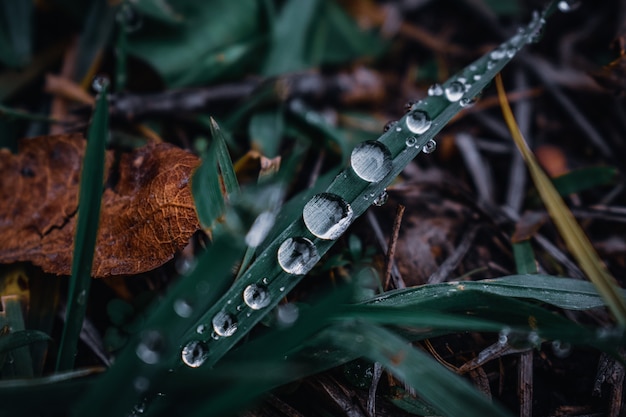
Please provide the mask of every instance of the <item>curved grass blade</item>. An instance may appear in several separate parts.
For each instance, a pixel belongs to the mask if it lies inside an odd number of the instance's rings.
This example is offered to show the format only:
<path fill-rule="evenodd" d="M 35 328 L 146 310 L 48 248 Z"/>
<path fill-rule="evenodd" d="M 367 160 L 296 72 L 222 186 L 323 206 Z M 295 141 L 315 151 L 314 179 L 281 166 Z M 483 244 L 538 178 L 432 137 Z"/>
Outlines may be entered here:
<path fill-rule="evenodd" d="M 88 140 L 82 167 L 79 197 L 79 206 L 73 255 L 70 283 L 68 292 L 66 317 L 58 352 L 56 367 L 57 371 L 68 370 L 73 367 L 76 353 L 77 345 L 85 314 L 91 281 L 91 272 L 100 214 L 101 198 L 103 190 L 105 146 L 108 133 L 109 115 L 107 97 L 108 85 L 104 85 L 97 100 L 94 116 L 87 135 Z"/>
<path fill-rule="evenodd" d="M 209 346 L 212 354 L 202 366 L 211 367 L 277 304 L 311 269 L 352 221 L 365 212 L 373 202 L 406 166 L 411 161 L 430 143 L 434 137 L 456 113 L 471 103 L 495 76 L 516 54 L 526 44 L 533 42 L 545 23 L 545 18 L 552 8 L 541 14 L 536 14 L 531 22 L 516 35 L 491 52 L 480 58 L 441 86 L 441 95 L 434 94 L 415 104 L 403 118 L 377 140 L 356 148 L 353 152 L 351 166 L 338 175 L 328 187 L 326 193 L 335 195 L 350 214 L 349 219 L 342 224 L 342 231 L 330 238 L 316 235 L 307 227 L 300 216 L 294 220 L 291 216 L 282 217 L 292 220 L 273 240 L 267 239 L 258 252 L 256 260 L 221 299 L 193 326 L 186 331 L 186 338 L 197 337 L 194 329 L 200 325 L 210 325 L 214 318 L 227 314 L 237 325 L 236 330 L 224 337 L 212 338 L 208 334 L 200 339 Z M 247 285 L 262 285 L 268 294 L 270 301 L 260 309 L 252 309 L 242 303 L 242 296 Z M 367 170 L 373 167 L 377 172 L 374 176 L 361 172 L 361 168 Z M 284 264 L 296 260 L 297 268 Z M 276 224 L 281 222 L 280 214 Z"/>
<path fill-rule="evenodd" d="M 553 221 L 567 246 L 600 294 L 617 321 L 622 326 L 626 326 L 626 300 L 615 279 L 606 268 L 585 234 L 547 176 L 540 167 L 534 155 L 526 143 L 518 127 L 506 97 L 501 77 L 497 76 L 496 81 L 498 95 L 505 120 L 517 147 L 527 165 L 534 183 Z"/>
<path fill-rule="evenodd" d="M 451 282 L 391 291 L 367 301 L 365 303 L 393 306 L 417 305 L 436 299 L 448 297 L 461 291 L 465 292 L 476 291 L 499 295 L 507 297 L 531 299 L 550 304 L 564 309 L 583 310 L 605 306 L 603 300 L 593 285 L 588 282 L 570 278 L 564 278 L 547 275 L 533 274 L 529 275 L 515 275 L 494 279 L 475 281 Z M 622 296 L 626 295 L 626 291 L 622 291 Z"/>
<path fill-rule="evenodd" d="M 410 385 L 418 394 L 423 399 L 445 416 L 479 417 L 486 416 L 511 416 L 513 415 L 501 406 L 490 402 L 488 398 L 477 390 L 467 381 L 445 368 L 428 355 L 412 347 L 408 340 L 402 338 L 390 331 L 374 325 L 362 323 L 356 323 L 339 326 L 326 332 L 329 344 L 380 363 L 397 377 Z"/>
<path fill-rule="evenodd" d="M 0 336 L 0 354 L 3 354 L 20 347 L 29 345 L 38 342 L 47 341 L 51 339 L 50 336 L 43 332 L 36 330 L 23 330 Z"/>

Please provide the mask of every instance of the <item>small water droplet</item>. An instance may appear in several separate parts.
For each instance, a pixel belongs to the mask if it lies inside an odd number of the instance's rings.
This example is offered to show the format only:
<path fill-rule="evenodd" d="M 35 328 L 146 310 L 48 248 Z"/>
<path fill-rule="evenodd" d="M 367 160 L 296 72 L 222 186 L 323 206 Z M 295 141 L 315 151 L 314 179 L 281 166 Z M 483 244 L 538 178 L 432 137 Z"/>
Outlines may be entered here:
<path fill-rule="evenodd" d="M 399 122 L 397 121 L 393 120 L 395 121 L 390 121 L 385 124 L 383 130 L 383 132 L 387 132 L 389 130 Z"/>
<path fill-rule="evenodd" d="M 440 96 L 444 94 L 444 90 L 442 86 L 440 84 L 436 83 L 435 83 L 428 88 L 427 94 L 430 96 Z"/>
<path fill-rule="evenodd" d="M 237 319 L 232 315 L 224 311 L 220 311 L 213 317 L 212 321 L 212 325 L 215 333 L 220 336 L 228 337 L 233 335 L 236 331 L 238 327 Z"/>
<path fill-rule="evenodd" d="M 287 327 L 293 325 L 297 320 L 299 316 L 299 311 L 298 306 L 292 303 L 281 305 L 277 308 L 277 319 L 279 327 Z"/>
<path fill-rule="evenodd" d="M 76 301 L 79 305 L 83 305 L 86 303 L 87 299 L 87 294 L 86 290 L 82 290 L 78 295 Z"/>
<path fill-rule="evenodd" d="M 557 6 L 560 11 L 566 13 L 571 12 L 579 8 L 581 4 L 581 0 L 562 0 L 558 2 Z"/>
<path fill-rule="evenodd" d="M 205 334 L 208 330 L 208 326 L 204 324 L 201 324 L 197 326 L 196 331 L 199 334 Z"/>
<path fill-rule="evenodd" d="M 412 147 L 416 145 L 417 141 L 418 140 L 414 137 L 410 137 L 406 139 L 405 143 L 407 147 Z"/>
<path fill-rule="evenodd" d="M 175 299 L 173 306 L 174 310 L 179 316 L 183 318 L 187 318 L 191 316 L 193 312 L 193 309 L 191 304 L 188 300 L 182 299 L 177 299 L 176 301 Z"/>
<path fill-rule="evenodd" d="M 383 179 L 391 171 L 392 165 L 392 161 L 390 152 L 386 146 L 380 142 L 376 141 L 366 141 L 355 147 L 351 154 L 351 166 L 355 173 L 363 180 L 371 182 L 377 182 Z"/>
<path fill-rule="evenodd" d="M 505 53 L 508 58 L 512 58 L 516 55 L 517 51 L 517 49 L 513 47 L 511 47 L 506 49 Z"/>
<path fill-rule="evenodd" d="M 259 310 L 269 305 L 271 301 L 271 297 L 269 292 L 265 286 L 261 285 L 254 284 L 250 284 L 244 289 L 243 294 L 243 299 L 246 305 L 255 310 Z"/>
<path fill-rule="evenodd" d="M 264 211 L 257 216 L 245 238 L 245 241 L 248 246 L 254 248 L 260 245 L 274 225 L 276 216 L 274 212 L 268 211 Z"/>
<path fill-rule="evenodd" d="M 475 101 L 469 98 L 465 97 L 459 101 L 459 105 L 464 108 L 469 107 L 471 107 L 475 102 Z"/>
<path fill-rule="evenodd" d="M 496 62 L 494 61 L 488 61 L 486 66 L 487 70 L 491 70 L 492 69 L 496 66 Z"/>
<path fill-rule="evenodd" d="M 140 29 L 143 23 L 143 20 L 141 15 L 135 8 L 128 4 L 129 3 L 124 2 L 121 6 L 116 15 L 117 22 L 123 25 L 124 30 L 129 33 L 134 32 Z"/>
<path fill-rule="evenodd" d="M 553 352 L 557 357 L 561 358 L 565 358 L 569 356 L 571 352 L 571 344 L 570 344 L 566 342 L 561 342 L 560 340 L 556 340 L 551 343 Z"/>
<path fill-rule="evenodd" d="M 465 92 L 465 86 L 462 82 L 454 81 L 445 88 L 445 96 L 450 102 L 454 102 L 458 101 L 462 97 Z"/>
<path fill-rule="evenodd" d="M 282 285 L 279 289 L 280 292 L 284 292 L 285 291 L 285 287 L 283 286 Z"/>
<path fill-rule="evenodd" d="M 269 283 L 269 279 L 266 277 L 265 276 L 262 280 L 262 283 L 266 285 Z"/>
<path fill-rule="evenodd" d="M 92 84 L 92 88 L 95 92 L 99 93 L 103 91 L 106 86 L 107 88 L 110 84 L 110 82 L 109 78 L 103 75 L 98 75 L 93 79 Z"/>
<path fill-rule="evenodd" d="M 384 189 L 379 196 L 378 196 L 374 199 L 373 204 L 376 206 L 380 206 L 384 205 L 387 202 L 388 198 L 388 194 L 386 190 L 387 189 Z"/>
<path fill-rule="evenodd" d="M 213 340 L 217 340 L 219 339 L 219 335 L 214 331 L 212 331 L 210 336 Z"/>
<path fill-rule="evenodd" d="M 128 415 L 131 417 L 135 417 L 141 415 L 145 412 L 147 408 L 147 404 L 146 399 L 142 399 L 139 403 L 135 404 L 130 414 Z"/>
<path fill-rule="evenodd" d="M 161 333 L 155 330 L 149 330 L 142 333 L 139 344 L 137 346 L 135 351 L 138 357 L 144 362 L 151 365 L 159 362 L 165 348 L 165 341 Z"/>
<path fill-rule="evenodd" d="M 321 239 L 334 240 L 338 238 L 344 233 L 351 223 L 353 216 L 353 211 L 350 205 L 342 198 L 335 194 L 329 193 L 320 193 L 311 198 L 304 207 L 303 212 L 303 219 L 306 226 L 312 234 Z"/>
<path fill-rule="evenodd" d="M 319 255 L 315 246 L 310 240 L 302 237 L 287 238 L 279 247 L 277 255 L 278 261 L 282 269 L 289 274 L 298 275 L 303 275 L 310 271 L 320 259 Z"/>
<path fill-rule="evenodd" d="M 416 110 L 408 115 L 406 119 L 406 123 L 407 127 L 411 132 L 419 135 L 424 133 L 431 127 L 432 121 L 426 112 L 421 110 Z"/>
<path fill-rule="evenodd" d="M 205 362 L 209 355 L 209 349 L 207 345 L 202 341 L 193 340 L 187 343 L 183 348 L 181 352 L 181 357 L 183 362 L 189 367 L 196 368 L 200 366 Z"/>
<path fill-rule="evenodd" d="M 498 343 L 503 346 L 507 344 L 511 330 L 509 327 L 505 327 L 499 332 Z"/>
<path fill-rule="evenodd" d="M 133 386 L 136 391 L 140 393 L 144 392 L 148 390 L 150 385 L 150 380 L 147 378 L 143 376 L 137 376 L 133 381 Z"/>
<path fill-rule="evenodd" d="M 474 73 L 473 78 L 475 81 L 478 81 L 483 77 L 479 74 L 475 74 Z"/>
<path fill-rule="evenodd" d="M 425 154 L 429 154 L 435 151 L 437 146 L 437 144 L 435 140 L 434 139 L 430 139 L 424 146 L 422 150 Z"/>
<path fill-rule="evenodd" d="M 491 51 L 489 55 L 490 59 L 494 61 L 497 61 L 505 57 L 505 51 L 501 49 L 496 49 L 492 51 Z"/>
<path fill-rule="evenodd" d="M 402 130 L 403 129 L 399 126 L 396 126 L 395 131 L 397 132 L 401 132 Z"/>

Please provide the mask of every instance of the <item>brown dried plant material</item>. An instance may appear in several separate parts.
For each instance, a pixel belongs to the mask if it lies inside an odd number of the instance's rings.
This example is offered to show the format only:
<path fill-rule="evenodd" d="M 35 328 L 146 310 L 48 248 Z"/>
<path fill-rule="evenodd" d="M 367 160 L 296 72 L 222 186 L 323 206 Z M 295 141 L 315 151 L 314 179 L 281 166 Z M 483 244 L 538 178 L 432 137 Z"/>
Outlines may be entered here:
<path fill-rule="evenodd" d="M 199 226 L 191 191 L 190 181 L 193 170 L 200 164 L 197 157 L 172 145 L 163 143 L 149 145 L 121 156 L 119 164 L 113 164 L 113 154 L 107 151 L 106 182 L 117 179 L 113 188 L 104 189 L 101 211 L 101 218 L 92 271 L 93 277 L 102 277 L 141 273 L 158 267 L 173 257 L 174 253 L 182 248 Z M 4 149 L 0 151 L 0 262 L 30 261 L 47 272 L 62 275 L 70 275 L 77 211 L 80 173 L 86 142 L 80 134 L 42 137 L 22 140 L 18 154 L 14 156 Z"/>

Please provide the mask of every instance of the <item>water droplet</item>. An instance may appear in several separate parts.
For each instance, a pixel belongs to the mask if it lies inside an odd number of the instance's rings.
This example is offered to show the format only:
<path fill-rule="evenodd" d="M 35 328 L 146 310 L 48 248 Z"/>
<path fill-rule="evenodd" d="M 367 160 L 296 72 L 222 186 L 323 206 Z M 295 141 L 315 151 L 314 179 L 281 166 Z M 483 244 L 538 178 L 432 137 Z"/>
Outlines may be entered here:
<path fill-rule="evenodd" d="M 435 151 L 437 146 L 437 144 L 435 140 L 434 139 L 430 139 L 424 146 L 422 150 L 425 154 L 429 154 Z"/>
<path fill-rule="evenodd" d="M 174 310 L 179 316 L 183 318 L 187 318 L 191 316 L 193 312 L 193 309 L 191 304 L 188 300 L 182 299 L 177 299 L 176 301 L 175 299 L 173 306 Z"/>
<path fill-rule="evenodd" d="M 410 137 L 406 139 L 405 143 L 407 147 L 412 147 L 416 145 L 417 141 L 418 140 L 414 137 Z"/>
<path fill-rule="evenodd" d="M 289 274 L 298 275 L 303 275 L 310 271 L 320 259 L 319 255 L 315 246 L 310 240 L 302 237 L 287 238 L 279 247 L 277 255 L 278 261 L 283 270 Z"/>
<path fill-rule="evenodd" d="M 488 61 L 486 66 L 487 70 L 491 70 L 492 69 L 496 66 L 496 62 L 494 61 Z"/>
<path fill-rule="evenodd" d="M 337 195 L 329 193 L 320 193 L 311 198 L 304 207 L 303 212 L 303 219 L 306 226 L 312 234 L 321 239 L 334 240 L 340 237 L 349 226 L 353 216 L 353 211 L 350 205 L 343 199 Z"/>
<path fill-rule="evenodd" d="M 280 292 L 284 292 L 285 291 L 285 287 L 283 286 L 282 285 L 279 289 Z"/>
<path fill-rule="evenodd" d="M 459 101 L 459 105 L 464 108 L 469 107 L 471 107 L 474 103 L 475 105 L 475 100 L 469 99 L 471 98 L 464 97 Z"/>
<path fill-rule="evenodd" d="M 265 276 L 262 280 L 263 284 L 267 285 L 269 283 L 269 279 L 266 277 Z"/>
<path fill-rule="evenodd" d="M 129 33 L 136 31 L 141 28 L 143 21 L 141 14 L 134 8 L 128 4 L 129 3 L 124 2 L 116 14 L 116 18 L 117 22 L 123 25 L 124 30 Z"/>
<path fill-rule="evenodd" d="M 473 79 L 476 81 L 478 81 L 483 77 L 479 74 L 475 74 L 473 77 Z"/>
<path fill-rule="evenodd" d="M 401 132 L 402 130 L 403 129 L 399 126 L 396 126 L 395 131 L 397 132 Z"/>
<path fill-rule="evenodd" d="M 141 393 L 147 391 L 149 388 L 150 384 L 150 380 L 147 378 L 143 376 L 137 376 L 133 381 L 133 387 L 134 387 L 136 391 Z"/>
<path fill-rule="evenodd" d="M 83 305 L 86 303 L 87 299 L 87 294 L 86 290 L 82 290 L 78 295 L 76 301 L 79 305 Z"/>
<path fill-rule="evenodd" d="M 275 213 L 268 211 L 264 211 L 258 215 L 246 236 L 245 241 L 248 246 L 254 248 L 261 244 L 269 232 L 272 228 L 275 222 Z"/>
<path fill-rule="evenodd" d="M 220 311 L 213 317 L 212 321 L 212 325 L 215 333 L 220 336 L 228 337 L 233 335 L 236 331 L 238 327 L 237 319 L 230 314 L 224 311 Z"/>
<path fill-rule="evenodd" d="M 387 189 L 384 189 L 379 196 L 378 196 L 374 199 L 373 204 L 376 206 L 380 206 L 384 205 L 387 202 L 388 198 L 388 194 L 386 190 Z"/>
<path fill-rule="evenodd" d="M 558 2 L 557 6 L 560 11 L 566 13 L 571 12 L 579 8 L 581 4 L 581 0 L 562 0 Z"/>
<path fill-rule="evenodd" d="M 195 267 L 197 262 L 194 258 L 182 256 L 176 260 L 175 265 L 176 272 L 180 275 L 186 275 L 192 272 Z"/>
<path fill-rule="evenodd" d="M 512 330 L 508 327 L 504 327 L 499 333 L 498 339 L 498 343 L 503 346 L 507 344 L 509 339 L 509 336 Z"/>
<path fill-rule="evenodd" d="M 254 284 L 250 284 L 244 289 L 243 294 L 243 300 L 251 309 L 258 310 L 268 306 L 271 301 L 271 297 L 269 292 L 265 286 Z"/>
<path fill-rule="evenodd" d="M 387 132 L 389 130 L 399 122 L 395 121 L 390 121 L 386 123 L 383 129 L 383 132 Z"/>
<path fill-rule="evenodd" d="M 210 335 L 213 340 L 217 340 L 219 339 L 219 335 L 214 331 L 210 333 L 212 334 Z"/>
<path fill-rule="evenodd" d="M 465 92 L 465 87 L 463 83 L 457 81 L 453 81 L 450 85 L 445 88 L 445 95 L 447 99 L 451 102 L 456 102 L 462 97 Z"/>
<path fill-rule="evenodd" d="M 529 32 L 528 37 L 528 42 L 532 43 L 536 43 L 540 41 L 543 36 L 544 32 L 545 20 L 538 11 L 534 11 L 532 20 L 530 25 L 534 28 Z"/>
<path fill-rule="evenodd" d="M 377 182 L 383 179 L 391 171 L 392 165 L 392 161 L 390 152 L 386 146 L 380 142 L 376 141 L 366 141 L 355 147 L 351 154 L 351 166 L 355 173 L 361 178 L 366 181 L 373 182 Z"/>
<path fill-rule="evenodd" d="M 183 348 L 181 352 L 181 357 L 183 362 L 189 367 L 196 368 L 200 366 L 205 362 L 209 355 L 209 351 L 208 347 L 205 342 L 194 340 L 187 343 Z"/>
<path fill-rule="evenodd" d="M 570 355 L 571 351 L 571 346 L 570 344 L 566 342 L 561 342 L 560 340 L 556 340 L 551 343 L 553 352 L 556 356 L 560 358 L 564 358 Z"/>
<path fill-rule="evenodd" d="M 416 110 L 408 115 L 406 119 L 406 124 L 408 129 L 412 132 L 419 135 L 424 133 L 431 127 L 432 121 L 426 112 L 420 110 Z"/>
<path fill-rule="evenodd" d="M 278 325 L 282 327 L 287 327 L 293 325 L 297 320 L 299 316 L 299 311 L 298 306 L 292 303 L 281 305 L 277 308 L 277 317 Z"/>
<path fill-rule="evenodd" d="M 92 84 L 92 88 L 95 92 L 99 93 L 103 91 L 106 86 L 107 88 L 110 84 L 110 82 L 109 78 L 103 75 L 98 75 L 93 79 Z"/>
<path fill-rule="evenodd" d="M 135 351 L 138 357 L 144 362 L 151 365 L 158 363 L 165 348 L 165 341 L 161 333 L 155 330 L 149 330 L 142 333 L 140 341 Z"/>
<path fill-rule="evenodd" d="M 513 47 L 511 47 L 506 49 L 505 53 L 508 58 L 512 58 L 516 55 L 517 51 L 517 49 Z"/>
<path fill-rule="evenodd" d="M 490 59 L 494 61 L 497 61 L 505 57 L 505 51 L 501 49 L 494 49 L 496 50 L 491 51 L 489 55 Z"/>
<path fill-rule="evenodd" d="M 135 417 L 141 415 L 146 411 L 147 407 L 147 403 L 145 399 L 144 399 L 139 402 L 139 403 L 135 404 L 130 414 L 128 415 L 131 417 Z"/>
<path fill-rule="evenodd" d="M 443 95 L 444 91 L 442 86 L 440 84 L 436 83 L 435 83 L 428 88 L 427 94 L 430 96 L 439 96 Z"/>
<path fill-rule="evenodd" d="M 208 326 L 204 324 L 201 324 L 197 326 L 196 331 L 199 334 L 204 334 L 207 332 L 208 328 Z"/>

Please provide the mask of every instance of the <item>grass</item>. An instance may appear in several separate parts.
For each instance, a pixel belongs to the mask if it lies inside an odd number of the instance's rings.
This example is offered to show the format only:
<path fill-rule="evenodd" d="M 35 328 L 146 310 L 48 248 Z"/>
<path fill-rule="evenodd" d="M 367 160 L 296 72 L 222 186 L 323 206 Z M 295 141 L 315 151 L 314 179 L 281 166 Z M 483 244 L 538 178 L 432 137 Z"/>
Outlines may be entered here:
<path fill-rule="evenodd" d="M 85 83 L 95 71 L 110 67 L 116 94 L 142 84 L 133 65 L 146 65 L 166 92 L 188 86 L 192 95 L 150 100 L 170 106 L 165 114 L 134 120 L 131 112 L 115 107 L 118 95 L 100 91 L 88 131 L 71 278 L 68 283 L 66 315 L 59 330 L 32 328 L 5 296 L 0 341 L 0 415 L 88 415 L 93 416 L 232 415 L 262 407 L 271 392 L 311 414 L 335 415 L 330 402 L 309 402 L 307 392 L 290 396 L 287 387 L 320 375 L 334 375 L 361 360 L 369 370 L 381 367 L 388 373 L 388 384 L 376 394 L 377 379 L 364 374 L 367 408 L 386 407 L 399 416 L 407 412 L 455 416 L 516 415 L 511 399 L 478 389 L 459 367 L 438 355 L 432 345 L 471 335 L 485 343 L 470 342 L 460 348 L 466 363 L 479 358 L 502 359 L 503 352 L 538 352 L 548 345 L 603 352 L 623 364 L 625 294 L 608 271 L 521 138 L 499 74 L 514 60 L 526 59 L 525 50 L 539 45 L 552 20 L 564 19 L 553 1 L 500 43 L 437 84 L 380 135 L 365 128 L 357 120 L 372 119 L 368 114 L 339 114 L 346 126 L 356 119 L 357 129 L 329 122 L 317 105 L 315 95 L 328 88 L 327 100 L 348 100 L 310 75 L 294 76 L 291 72 L 320 67 L 330 72 L 356 58 L 385 63 L 390 47 L 382 32 L 363 31 L 347 11 L 361 3 L 324 0 L 251 2 L 246 7 L 216 0 L 208 5 L 182 0 L 165 9 L 150 1 L 61 9 L 64 16 L 98 24 L 85 25 L 78 43 L 75 81 Z M 507 125 L 528 166 L 538 192 L 566 245 L 590 282 L 566 276 L 557 260 L 540 256 L 529 240 L 513 243 L 508 257 L 517 272 L 484 279 L 450 278 L 448 282 L 388 289 L 377 265 L 373 245 L 356 233 L 371 205 L 381 205 L 406 172 L 440 143 L 440 152 L 449 152 L 442 131 L 477 106 L 494 79 Z M 171 264 L 143 276 L 112 279 L 106 287 L 89 275 L 96 240 L 105 144 L 121 152 L 147 130 L 164 139 L 184 131 L 178 138 L 203 159 L 190 181 L 202 234 L 188 267 L 175 272 Z M 194 87 L 218 84 L 241 100 L 228 111 L 194 108 Z M 582 193 L 613 181 L 614 168 L 595 168 L 596 181 L 583 181 L 577 172 L 554 181 L 563 194 Z M 10 68 L 29 55 L 30 31 L 11 45 L 11 33 L 1 33 L 0 47 L 9 49 L 4 64 Z M 56 365 L 34 373 L 30 351 L 48 339 L 58 346 Z M 61 118 L 2 106 L 2 114 L 14 117 L 11 123 L 31 123 L 31 130 Z M 266 156 L 282 156 L 279 170 L 258 176 L 259 168 L 246 161 L 247 146 Z M 88 341 L 83 324 L 108 322 L 104 337 L 108 350 Z M 104 367 L 90 355 L 97 351 L 115 359 Z M 253 82 L 243 103 L 234 88 Z M 2 13 L 23 19 L 25 11 L 6 7 Z M 262 82 L 242 78 L 248 72 L 264 77 Z M 107 47 L 116 48 L 116 61 L 104 53 Z M 359 392 L 342 378 L 343 391 Z M 108 303 L 109 319 L 96 310 Z M 518 13 L 517 8 L 503 9 L 497 13 Z"/>

